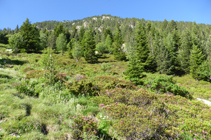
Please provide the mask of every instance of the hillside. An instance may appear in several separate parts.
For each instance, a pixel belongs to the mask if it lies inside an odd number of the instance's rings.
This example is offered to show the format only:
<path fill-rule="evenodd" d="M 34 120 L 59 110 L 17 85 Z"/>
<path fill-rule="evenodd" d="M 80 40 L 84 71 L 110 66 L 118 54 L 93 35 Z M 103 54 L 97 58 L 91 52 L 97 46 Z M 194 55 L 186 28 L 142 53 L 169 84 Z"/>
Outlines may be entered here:
<path fill-rule="evenodd" d="M 211 29 L 210 25 L 199 24 L 188 22 L 162 21 L 148 21 L 136 19 L 124 19 L 107 15 L 85 18 L 81 20 L 59 22 L 55 21 L 48 21 L 32 24 L 26 19 L 22 26 L 13 31 L 5 30 L 0 32 L 0 139 L 34 139 L 99 140 L 131 140 L 138 139 L 153 140 L 166 139 L 170 140 L 179 139 L 190 140 L 194 139 L 207 140 L 211 139 L 211 107 L 197 99 L 199 98 L 211 102 L 211 60 Z"/>

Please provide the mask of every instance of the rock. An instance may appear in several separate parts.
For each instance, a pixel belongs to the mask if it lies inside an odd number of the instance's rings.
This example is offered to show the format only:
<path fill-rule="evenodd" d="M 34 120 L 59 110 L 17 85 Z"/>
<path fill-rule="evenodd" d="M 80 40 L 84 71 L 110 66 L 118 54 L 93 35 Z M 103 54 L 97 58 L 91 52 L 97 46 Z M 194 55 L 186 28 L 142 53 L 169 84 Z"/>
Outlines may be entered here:
<path fill-rule="evenodd" d="M 209 106 L 211 106 L 211 102 L 204 99 L 198 98 L 196 99 L 200 101 L 201 101 L 208 105 Z"/>

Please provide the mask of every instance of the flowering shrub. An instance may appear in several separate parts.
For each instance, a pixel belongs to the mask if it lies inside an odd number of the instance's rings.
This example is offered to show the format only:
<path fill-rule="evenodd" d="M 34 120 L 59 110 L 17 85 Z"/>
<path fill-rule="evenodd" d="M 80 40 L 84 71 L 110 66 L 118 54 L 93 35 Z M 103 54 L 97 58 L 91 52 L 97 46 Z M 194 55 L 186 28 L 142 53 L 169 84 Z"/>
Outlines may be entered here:
<path fill-rule="evenodd" d="M 94 117 L 89 117 L 81 115 L 77 115 L 79 116 L 73 117 L 74 119 L 74 124 L 72 125 L 73 133 L 73 138 L 76 139 L 82 139 L 84 134 L 85 133 L 86 133 L 86 137 L 89 139 L 98 133 L 97 124 L 97 122 L 92 118 Z"/>
<path fill-rule="evenodd" d="M 40 78 L 44 75 L 45 71 L 43 70 L 32 70 L 27 73 L 26 74 L 26 79 L 36 78 Z"/>
<path fill-rule="evenodd" d="M 96 76 L 94 79 L 96 85 L 97 85 L 102 89 L 113 89 L 117 87 L 120 88 L 134 89 L 138 89 L 138 87 L 136 87 L 132 82 L 124 81 L 126 80 L 121 80 L 115 77 L 107 76 Z"/>
<path fill-rule="evenodd" d="M 98 87 L 93 85 L 93 83 L 88 79 L 82 79 L 84 80 L 70 82 L 66 82 L 66 88 L 68 88 L 70 92 L 74 93 L 73 94 L 77 96 L 79 95 L 83 95 L 88 96 L 86 95 L 93 96 L 98 95 Z"/>
<path fill-rule="evenodd" d="M 162 94 L 157 94 L 157 95 L 143 89 L 137 91 L 133 91 L 126 89 L 118 88 L 113 89 L 103 90 L 100 91 L 100 96 L 93 98 L 94 102 L 98 103 L 101 110 L 113 123 L 113 128 L 119 136 L 128 139 L 183 139 L 187 136 L 191 138 L 201 139 L 206 138 L 211 139 L 211 134 L 210 129 L 211 125 L 210 117 L 211 119 L 211 111 L 208 107 L 201 104 L 197 101 L 190 101 L 183 97 L 179 96 L 168 95 Z"/>
<path fill-rule="evenodd" d="M 63 83 L 64 82 L 67 80 L 66 75 L 65 73 L 57 73 L 55 76 L 55 81 L 58 82 L 59 81 Z"/>

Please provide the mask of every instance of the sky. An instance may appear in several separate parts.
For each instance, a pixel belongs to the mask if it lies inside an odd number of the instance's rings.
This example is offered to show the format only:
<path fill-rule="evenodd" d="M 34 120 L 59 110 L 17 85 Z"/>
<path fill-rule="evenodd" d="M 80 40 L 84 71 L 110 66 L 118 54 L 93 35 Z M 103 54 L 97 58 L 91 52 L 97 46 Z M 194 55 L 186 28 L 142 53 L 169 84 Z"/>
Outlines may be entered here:
<path fill-rule="evenodd" d="M 7 28 L 15 29 L 17 25 L 21 26 L 27 17 L 31 23 L 53 20 L 59 21 L 68 20 L 70 21 L 80 19 L 97 15 L 108 14 L 113 16 L 117 16 L 123 18 L 136 18 L 155 21 L 162 21 L 165 19 L 169 21 L 173 19 L 173 20 L 178 21 L 189 21 L 198 23 L 211 24 L 211 0 L 0 0 L 0 29 Z"/>

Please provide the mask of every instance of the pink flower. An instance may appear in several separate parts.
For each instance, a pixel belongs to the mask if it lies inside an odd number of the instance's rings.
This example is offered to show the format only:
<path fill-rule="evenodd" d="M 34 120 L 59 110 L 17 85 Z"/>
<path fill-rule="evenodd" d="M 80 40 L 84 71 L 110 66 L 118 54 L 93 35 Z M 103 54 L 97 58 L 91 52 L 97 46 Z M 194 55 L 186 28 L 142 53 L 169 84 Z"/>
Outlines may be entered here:
<path fill-rule="evenodd" d="M 94 133 L 97 133 L 96 129 L 95 131 L 94 129 Z"/>
<path fill-rule="evenodd" d="M 206 130 L 205 133 L 207 134 Z"/>
<path fill-rule="evenodd" d="M 205 138 L 205 135 L 204 136 Z"/>
<path fill-rule="evenodd" d="M 197 134 L 194 135 L 197 136 Z"/>
<path fill-rule="evenodd" d="M 100 104 L 100 106 L 104 106 L 104 104 Z"/>
<path fill-rule="evenodd" d="M 189 132 L 192 133 L 192 131 Z"/>
<path fill-rule="evenodd" d="M 62 123 L 65 124 L 65 122 Z"/>
<path fill-rule="evenodd" d="M 91 122 L 88 123 L 91 124 Z"/>
<path fill-rule="evenodd" d="M 75 118 L 75 117 L 76 116 L 72 117 Z"/>
<path fill-rule="evenodd" d="M 110 107 L 107 107 L 107 109 L 110 109 Z"/>
<path fill-rule="evenodd" d="M 71 119 L 71 117 L 68 118 Z"/>

